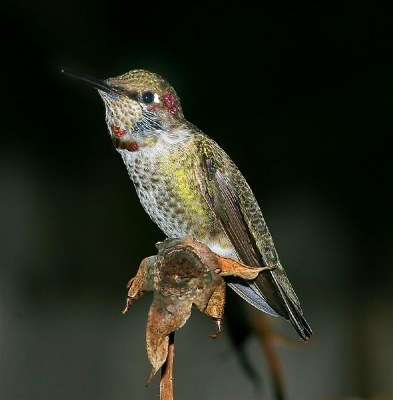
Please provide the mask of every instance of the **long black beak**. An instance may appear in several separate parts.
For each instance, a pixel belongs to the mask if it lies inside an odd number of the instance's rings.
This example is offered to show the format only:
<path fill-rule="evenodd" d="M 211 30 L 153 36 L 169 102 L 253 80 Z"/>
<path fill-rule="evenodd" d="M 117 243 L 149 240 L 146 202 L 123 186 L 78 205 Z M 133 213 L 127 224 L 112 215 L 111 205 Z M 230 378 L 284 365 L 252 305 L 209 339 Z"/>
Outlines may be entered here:
<path fill-rule="evenodd" d="M 104 80 L 98 79 L 83 73 L 75 72 L 68 69 L 62 68 L 60 69 L 61 73 L 68 75 L 74 78 L 82 81 L 86 83 L 99 90 L 112 94 L 119 94 L 119 91 L 117 90 Z"/>

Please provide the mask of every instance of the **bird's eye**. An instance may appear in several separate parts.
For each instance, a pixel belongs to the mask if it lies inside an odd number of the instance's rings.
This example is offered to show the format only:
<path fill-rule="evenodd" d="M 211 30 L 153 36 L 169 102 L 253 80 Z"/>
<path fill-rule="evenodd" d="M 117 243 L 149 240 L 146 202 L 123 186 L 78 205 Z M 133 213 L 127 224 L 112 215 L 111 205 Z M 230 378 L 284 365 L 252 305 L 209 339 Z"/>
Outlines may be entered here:
<path fill-rule="evenodd" d="M 149 104 L 153 102 L 154 100 L 154 93 L 150 91 L 147 91 L 142 93 L 142 101 L 147 104 Z"/>

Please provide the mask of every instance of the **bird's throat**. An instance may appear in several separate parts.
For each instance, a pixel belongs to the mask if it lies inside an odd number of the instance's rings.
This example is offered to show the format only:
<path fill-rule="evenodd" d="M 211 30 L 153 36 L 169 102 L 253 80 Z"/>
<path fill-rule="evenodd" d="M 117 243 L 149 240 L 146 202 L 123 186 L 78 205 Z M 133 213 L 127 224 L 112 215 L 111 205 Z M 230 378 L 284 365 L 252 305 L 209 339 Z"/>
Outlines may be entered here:
<path fill-rule="evenodd" d="M 135 152 L 147 147 L 151 147 L 155 145 L 157 141 L 157 136 L 155 135 L 147 136 L 141 140 L 136 140 L 133 136 L 129 135 L 121 137 L 112 136 L 112 143 L 116 149 L 126 150 L 130 152 Z"/>

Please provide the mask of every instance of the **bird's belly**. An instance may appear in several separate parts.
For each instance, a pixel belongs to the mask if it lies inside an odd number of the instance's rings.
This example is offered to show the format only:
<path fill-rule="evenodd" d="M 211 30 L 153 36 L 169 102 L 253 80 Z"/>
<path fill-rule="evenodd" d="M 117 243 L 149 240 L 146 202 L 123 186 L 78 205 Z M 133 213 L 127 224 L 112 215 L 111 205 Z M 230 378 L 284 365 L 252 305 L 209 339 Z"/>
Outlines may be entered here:
<path fill-rule="evenodd" d="M 192 235 L 201 241 L 206 242 L 212 239 L 216 236 L 221 236 L 221 227 L 216 220 L 214 215 L 201 196 L 196 193 L 190 196 L 190 192 L 187 193 L 175 190 L 171 187 L 166 187 L 162 184 L 157 186 L 152 186 L 141 189 L 137 188 L 137 193 L 142 205 L 151 218 L 168 237 L 182 237 L 188 235 Z"/>
<path fill-rule="evenodd" d="M 199 204 L 189 208 L 177 199 L 172 197 L 172 202 L 163 200 L 161 194 L 156 195 L 150 191 L 149 196 L 144 193 L 140 193 L 140 200 L 143 206 L 151 218 L 159 227 L 168 238 L 179 238 L 191 235 L 206 245 L 215 253 L 221 256 L 237 259 L 238 255 L 210 209 Z"/>
<path fill-rule="evenodd" d="M 172 177 L 167 178 L 161 175 L 160 179 L 145 179 L 143 182 L 134 175 L 133 179 L 140 202 L 150 217 L 164 233 L 167 237 L 174 238 L 180 238 L 188 235 L 192 235 L 203 243 L 207 245 L 216 253 L 223 256 L 232 257 L 236 254 L 233 248 L 214 214 L 203 197 L 197 184 L 191 179 L 179 182 L 174 181 Z"/>
<path fill-rule="evenodd" d="M 181 155 L 177 154 L 172 158 L 167 156 L 150 158 L 146 156 L 142 158 L 131 157 L 123 158 L 127 167 L 128 172 L 133 182 L 141 204 L 150 217 L 164 233 L 168 238 L 179 238 L 191 235 L 203 243 L 209 246 L 213 251 L 222 256 L 237 258 L 236 253 L 216 217 L 203 196 L 195 175 L 193 161 L 184 156 L 188 153 L 182 150 Z"/>

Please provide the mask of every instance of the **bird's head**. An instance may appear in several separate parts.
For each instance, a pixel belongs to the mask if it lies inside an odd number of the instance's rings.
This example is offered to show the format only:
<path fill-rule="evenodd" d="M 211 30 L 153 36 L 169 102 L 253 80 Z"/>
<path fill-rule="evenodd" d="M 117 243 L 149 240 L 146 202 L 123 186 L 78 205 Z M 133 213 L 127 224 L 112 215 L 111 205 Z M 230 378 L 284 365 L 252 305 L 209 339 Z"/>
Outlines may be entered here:
<path fill-rule="evenodd" d="M 154 145 L 162 134 L 176 130 L 175 128 L 181 126 L 184 120 L 179 97 L 169 83 L 157 74 L 144 70 L 137 69 L 113 78 L 102 80 L 83 74 L 62 70 L 65 73 L 71 75 L 88 83 L 97 89 L 104 102 L 106 110 L 106 120 L 110 134 L 116 146 L 132 151 L 138 150 L 142 147 L 149 147 Z"/>

